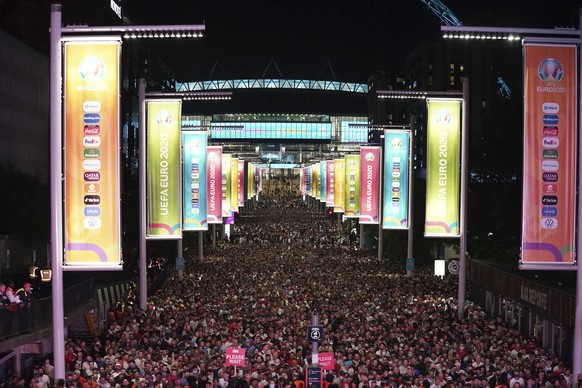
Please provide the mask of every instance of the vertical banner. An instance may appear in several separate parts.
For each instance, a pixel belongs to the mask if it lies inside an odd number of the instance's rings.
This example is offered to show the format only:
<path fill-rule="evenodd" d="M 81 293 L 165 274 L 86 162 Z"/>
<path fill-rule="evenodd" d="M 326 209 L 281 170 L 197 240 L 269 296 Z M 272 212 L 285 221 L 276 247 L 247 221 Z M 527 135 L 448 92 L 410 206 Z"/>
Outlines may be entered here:
<path fill-rule="evenodd" d="M 325 203 L 326 203 L 327 181 L 327 165 L 326 161 L 320 161 L 320 170 L 319 174 L 320 178 L 320 202 Z"/>
<path fill-rule="evenodd" d="M 334 198 L 335 176 L 335 164 L 333 160 L 326 161 L 327 167 L 326 172 L 327 176 L 326 181 L 327 181 L 326 202 L 327 207 L 334 207 Z"/>
<path fill-rule="evenodd" d="M 207 219 L 206 194 L 206 164 L 207 142 L 207 132 L 183 132 L 182 136 L 183 154 L 183 230 L 196 231 L 204 231 L 208 230 Z"/>
<path fill-rule="evenodd" d="M 456 237 L 460 236 L 459 221 L 459 212 L 460 200 L 459 196 L 460 174 L 460 151 L 461 101 L 452 99 L 432 100 L 427 101 L 428 108 L 427 139 L 427 172 L 425 237 Z"/>
<path fill-rule="evenodd" d="M 121 42 L 117 40 L 103 41 L 85 41 L 65 42 L 64 85 L 65 89 L 64 142 L 64 251 L 63 270 L 73 270 L 98 268 L 122 270 L 120 191 L 120 115 L 119 98 Z"/>
<path fill-rule="evenodd" d="M 334 213 L 343 213 L 345 210 L 345 159 L 334 159 L 335 170 L 334 199 Z"/>
<path fill-rule="evenodd" d="M 256 185 L 255 194 L 257 194 L 261 192 L 262 188 L 262 182 L 261 171 L 260 166 L 256 165 L 255 168 L 255 179 Z"/>
<path fill-rule="evenodd" d="M 231 212 L 238 212 L 238 190 L 239 186 L 238 179 L 238 158 L 233 157 L 231 160 L 230 172 L 231 182 L 231 199 L 230 204 L 231 208 Z"/>
<path fill-rule="evenodd" d="M 309 196 L 313 197 L 313 182 L 312 165 L 308 166 L 308 172 L 307 191 Z"/>
<path fill-rule="evenodd" d="M 181 138 L 180 134 L 181 126 L 181 100 L 167 100 L 163 101 L 146 101 L 147 117 L 147 135 L 146 139 L 147 161 L 146 183 L 147 189 L 147 215 L 146 238 L 173 239 L 181 238 L 182 233 L 181 226 L 182 216 L 181 189 L 181 149 L 180 144 Z"/>
<path fill-rule="evenodd" d="M 207 178 L 206 183 L 207 205 L 207 213 L 208 223 L 213 224 L 222 223 L 222 194 L 221 190 L 222 166 L 222 146 L 207 146 Z"/>
<path fill-rule="evenodd" d="M 238 186 L 239 184 L 238 191 L 238 206 L 240 207 L 244 207 L 244 202 L 245 198 L 244 197 L 245 193 L 244 189 L 245 181 L 244 169 L 245 163 L 243 159 L 238 159 Z"/>
<path fill-rule="evenodd" d="M 320 167 L 319 163 L 312 165 L 312 172 L 313 192 L 313 197 L 318 200 L 320 199 L 320 181 L 319 177 Z"/>
<path fill-rule="evenodd" d="M 360 154 L 356 155 L 347 155 L 345 158 L 346 163 L 345 174 L 345 218 L 355 218 L 359 217 L 360 197 Z"/>
<path fill-rule="evenodd" d="M 385 150 L 383 174 L 384 178 L 383 201 L 383 229 L 407 229 L 410 227 L 409 222 L 409 197 L 411 141 L 411 136 L 410 131 L 404 131 L 390 130 L 385 132 Z"/>
<path fill-rule="evenodd" d="M 223 219 L 229 218 L 232 216 L 231 203 L 231 162 L 232 156 L 229 154 L 222 154 L 221 185 L 222 214 Z"/>
<path fill-rule="evenodd" d="M 360 149 L 360 161 L 361 166 L 360 175 L 361 182 L 360 201 L 360 209 L 359 224 L 379 224 L 379 204 L 380 198 L 379 194 L 380 184 L 380 173 L 381 147 L 363 146 Z"/>
<path fill-rule="evenodd" d="M 576 45 L 550 45 L 530 44 L 526 42 L 524 49 L 525 80 L 524 107 L 524 146 L 522 232 L 520 269 L 576 269 L 575 245 L 577 153 L 577 75 L 578 67 Z"/>

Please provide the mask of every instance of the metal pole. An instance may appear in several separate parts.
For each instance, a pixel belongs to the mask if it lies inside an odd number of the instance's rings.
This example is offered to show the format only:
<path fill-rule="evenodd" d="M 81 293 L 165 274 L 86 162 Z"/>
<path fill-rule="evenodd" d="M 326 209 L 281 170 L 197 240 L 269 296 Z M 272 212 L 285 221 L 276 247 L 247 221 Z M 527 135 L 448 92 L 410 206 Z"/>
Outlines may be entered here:
<path fill-rule="evenodd" d="M 202 262 L 203 260 L 203 231 L 199 231 L 198 233 L 199 257 L 199 261 Z"/>
<path fill-rule="evenodd" d="M 361 250 L 362 249 L 364 248 L 364 224 L 360 224 L 360 242 L 359 246 Z"/>
<path fill-rule="evenodd" d="M 383 201 L 383 159 L 382 148 L 380 148 L 379 153 L 379 165 L 378 194 L 379 201 L 378 206 L 379 215 L 378 230 L 378 261 L 381 262 L 383 254 Z M 385 139 L 385 133 L 384 136 Z"/>
<path fill-rule="evenodd" d="M 177 240 L 177 258 L 184 260 L 183 259 L 183 239 L 181 238 Z M 178 272 L 178 276 L 181 281 L 183 278 L 183 274 L 184 270 L 181 268 L 176 272 Z"/>
<path fill-rule="evenodd" d="M 313 343 L 312 341 L 312 366 L 317 366 L 318 364 L 318 341 L 314 341 Z M 312 326 L 318 326 L 319 324 L 318 311 L 318 307 L 317 306 L 313 309 L 312 322 Z"/>
<path fill-rule="evenodd" d="M 61 136 L 62 126 L 62 55 L 61 38 L 62 8 L 61 4 L 52 3 L 51 5 L 50 52 L 50 138 L 50 185 L 52 194 L 51 199 L 51 233 L 52 307 L 54 370 L 55 381 L 65 378 L 64 349 L 65 340 L 64 329 L 63 283 L 62 261 L 63 257 L 63 239 L 62 208 L 63 204 L 62 181 L 63 177 L 62 168 L 62 140 Z"/>
<path fill-rule="evenodd" d="M 574 326 L 573 351 L 573 375 L 575 379 L 582 371 L 582 270 L 580 267 L 580 263 L 578 262 L 577 270 L 576 295 L 575 322 Z M 578 135 L 579 139 L 582 138 L 582 113 L 582 101 L 579 101 L 579 110 L 578 121 L 579 119 Z M 582 197 L 580 194 L 580 189 L 579 187 L 577 199 L 578 220 L 582 220 Z M 578 224 L 577 233 L 577 240 L 578 242 L 582 241 L 582 229 Z M 578 171 L 582 171 L 582 158 L 578 157 Z M 579 19 L 582 24 L 582 7 L 579 10 Z M 582 45 L 582 26 L 580 29 L 580 41 Z M 582 79 L 581 77 L 579 88 L 582 92 Z M 581 58 L 580 59 L 582 65 L 582 50 L 580 53 Z"/>
<path fill-rule="evenodd" d="M 469 116 L 468 112 L 469 90 L 469 82 L 468 78 L 463 78 L 462 120 L 461 139 L 461 174 L 460 185 L 461 189 L 460 196 L 460 246 L 458 284 L 458 318 L 462 320 L 464 313 L 465 299 L 467 255 L 467 238 L 466 234 L 467 220 L 467 202 L 468 180 L 468 151 L 469 127 L 468 122 Z"/>
<path fill-rule="evenodd" d="M 408 223 L 409 227 L 408 232 L 407 258 L 413 258 L 413 247 L 414 233 L 413 235 L 414 225 L 413 211 L 414 207 L 413 205 L 414 199 L 414 170 L 412 167 L 412 163 L 409 163 L 409 174 L 408 197 Z M 414 136 L 411 130 L 410 137 L 410 150 L 409 155 L 412 156 L 414 149 Z"/>
<path fill-rule="evenodd" d="M 138 146 L 139 150 L 139 191 L 140 195 L 139 202 L 139 259 L 139 283 L 140 297 L 139 306 L 144 312 L 147 307 L 147 259 L 146 236 L 146 144 L 146 116 L 145 98 L 146 88 L 146 80 L 141 77 L 138 81 L 139 124 L 138 122 L 139 138 Z"/>
<path fill-rule="evenodd" d="M 212 224 L 212 245 L 214 249 L 216 246 L 216 224 Z"/>

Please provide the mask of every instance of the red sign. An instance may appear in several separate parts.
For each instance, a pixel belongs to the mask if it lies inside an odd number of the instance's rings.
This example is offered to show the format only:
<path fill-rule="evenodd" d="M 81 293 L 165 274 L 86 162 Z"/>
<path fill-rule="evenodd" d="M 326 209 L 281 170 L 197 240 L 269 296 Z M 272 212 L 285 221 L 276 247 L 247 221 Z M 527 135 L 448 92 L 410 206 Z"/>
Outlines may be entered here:
<path fill-rule="evenodd" d="M 225 364 L 227 365 L 234 366 L 244 366 L 245 364 L 245 350 L 242 348 L 227 348 L 226 351 L 226 360 Z"/>
<path fill-rule="evenodd" d="M 335 362 L 334 353 L 332 352 L 327 352 L 325 353 L 319 353 L 318 358 L 318 364 L 322 369 L 323 370 L 330 370 L 334 369 Z"/>

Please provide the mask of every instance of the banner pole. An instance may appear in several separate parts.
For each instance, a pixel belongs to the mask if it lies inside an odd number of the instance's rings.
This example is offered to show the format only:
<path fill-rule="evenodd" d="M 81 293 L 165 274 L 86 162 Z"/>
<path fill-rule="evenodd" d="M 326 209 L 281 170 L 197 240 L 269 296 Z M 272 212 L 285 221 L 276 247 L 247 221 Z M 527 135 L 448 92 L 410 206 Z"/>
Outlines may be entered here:
<path fill-rule="evenodd" d="M 141 310 L 145 311 L 147 307 L 147 258 L 146 235 L 146 142 L 146 120 L 145 116 L 146 112 L 145 103 L 146 81 L 143 77 L 138 80 L 139 120 L 139 139 L 139 191 L 140 195 L 139 202 L 139 259 L 139 288 L 140 294 L 139 305 Z"/>
<path fill-rule="evenodd" d="M 469 78 L 462 78 L 462 91 L 463 91 L 462 106 L 461 153 L 460 212 L 460 246 L 458 284 L 458 316 L 459 320 L 463 319 L 465 302 L 466 274 L 467 261 L 466 257 L 467 253 L 467 238 L 466 234 L 467 222 L 467 202 L 468 180 L 468 151 L 469 127 L 468 122 L 469 116 L 468 112 L 469 86 Z"/>

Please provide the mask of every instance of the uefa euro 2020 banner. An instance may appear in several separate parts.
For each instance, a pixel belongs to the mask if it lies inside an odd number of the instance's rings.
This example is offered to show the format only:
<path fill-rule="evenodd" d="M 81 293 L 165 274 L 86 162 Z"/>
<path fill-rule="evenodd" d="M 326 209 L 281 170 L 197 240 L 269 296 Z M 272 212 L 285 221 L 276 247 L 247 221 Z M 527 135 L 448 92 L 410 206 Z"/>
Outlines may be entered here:
<path fill-rule="evenodd" d="M 335 164 L 333 160 L 326 161 L 327 165 L 327 175 L 326 182 L 327 180 L 326 201 L 326 206 L 331 207 L 335 206 L 334 205 L 335 172 Z"/>
<path fill-rule="evenodd" d="M 340 159 L 335 159 L 334 162 L 335 177 L 334 188 L 334 213 L 343 213 L 345 210 L 345 183 L 345 158 Z"/>
<path fill-rule="evenodd" d="M 207 132 L 203 131 L 182 132 L 183 144 L 183 177 L 184 181 L 183 188 L 183 230 L 196 231 L 204 231 L 208 230 L 206 204 L 206 163 L 207 141 Z"/>
<path fill-rule="evenodd" d="M 181 223 L 182 219 L 181 186 L 181 100 L 157 100 L 155 101 L 146 101 L 147 119 L 147 177 L 146 181 L 147 191 L 147 213 L 146 238 L 159 239 L 180 239 L 182 234 Z"/>
<path fill-rule="evenodd" d="M 461 119 L 461 100 L 449 99 L 431 99 L 426 102 L 428 106 L 427 141 L 427 184 L 425 230 L 425 237 L 458 237 L 460 233 L 459 222 L 460 200 L 459 196 L 460 176 L 460 141 Z"/>
<path fill-rule="evenodd" d="M 371 146 L 362 146 L 360 149 L 361 170 L 360 175 L 361 182 L 360 183 L 361 188 L 360 193 L 360 209 L 359 224 L 379 224 L 379 196 L 381 147 Z"/>
<path fill-rule="evenodd" d="M 389 130 L 385 132 L 385 152 L 383 173 L 384 177 L 383 216 L 383 229 L 409 229 L 409 195 L 410 179 L 409 170 L 410 166 L 411 136 L 410 131 L 394 130 Z"/>
<path fill-rule="evenodd" d="M 207 146 L 207 190 L 207 205 L 208 223 L 213 224 L 218 224 L 222 223 L 222 153 L 222 146 Z"/>
<path fill-rule="evenodd" d="M 66 41 L 64 47 L 65 64 L 64 69 L 65 106 L 64 123 L 64 215 L 64 270 L 122 270 L 121 238 L 120 181 L 119 85 L 121 41 L 112 39 L 101 41 L 89 39 L 85 40 Z"/>
<path fill-rule="evenodd" d="M 229 154 L 224 154 L 223 152 L 222 157 L 221 184 L 222 210 L 222 216 L 224 219 L 232 217 L 231 202 L 231 162 L 232 156 Z"/>
<path fill-rule="evenodd" d="M 344 218 L 358 218 L 360 211 L 360 154 L 355 155 L 347 155 L 345 158 L 346 163 L 345 172 L 345 207 Z"/>
<path fill-rule="evenodd" d="M 244 186 L 245 188 L 245 177 L 244 170 L 245 162 L 244 160 L 239 158 L 238 161 L 238 194 L 237 192 L 238 200 L 238 207 L 244 207 L 244 203 L 245 199 L 244 197 L 245 193 Z"/>
<path fill-rule="evenodd" d="M 522 234 L 520 269 L 576 270 L 575 248 L 576 196 L 577 126 L 578 122 L 577 111 L 578 63 L 576 46 L 569 44 L 540 44 L 530 43 L 526 42 L 524 49 L 525 78 L 524 121 L 524 138 Z"/>
<path fill-rule="evenodd" d="M 326 202 L 327 190 L 327 165 L 326 161 L 320 161 L 320 171 L 319 175 L 320 179 L 320 202 L 324 203 Z"/>
<path fill-rule="evenodd" d="M 239 178 L 238 173 L 239 159 L 232 157 L 231 160 L 230 172 L 231 180 L 231 200 L 230 204 L 231 208 L 231 212 L 239 212 L 238 205 L 238 194 L 239 184 L 238 180 Z"/>

